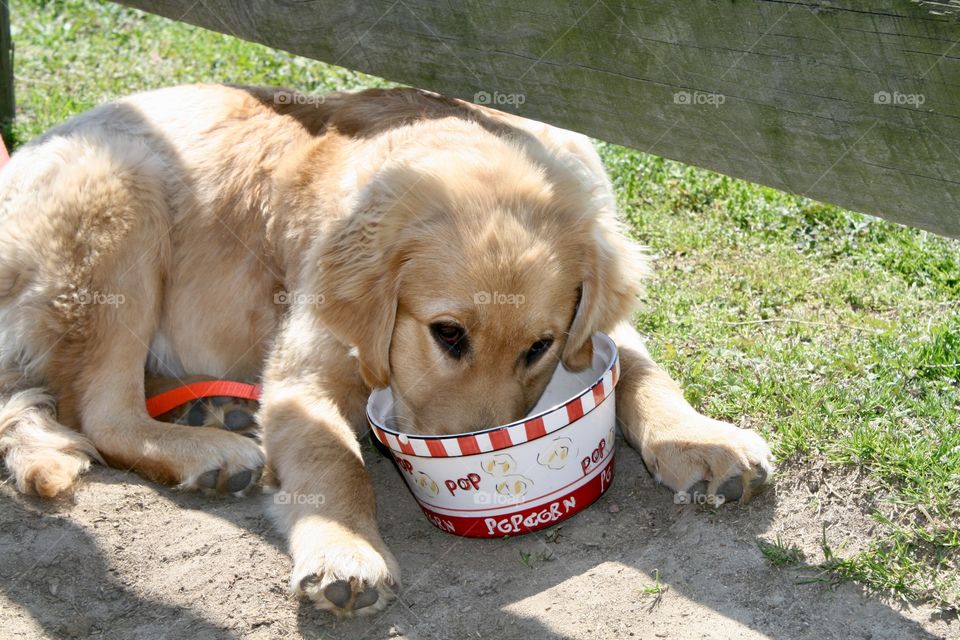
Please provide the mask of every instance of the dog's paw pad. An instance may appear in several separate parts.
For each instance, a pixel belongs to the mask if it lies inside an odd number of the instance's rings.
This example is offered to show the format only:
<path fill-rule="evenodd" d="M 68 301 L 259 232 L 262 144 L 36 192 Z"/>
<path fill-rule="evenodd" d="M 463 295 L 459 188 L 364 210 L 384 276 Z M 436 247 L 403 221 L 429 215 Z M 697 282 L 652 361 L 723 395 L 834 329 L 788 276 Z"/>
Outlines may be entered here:
<path fill-rule="evenodd" d="M 303 544 L 299 545 L 300 558 L 295 558 L 294 570 L 290 584 L 294 592 L 311 600 L 318 609 L 328 611 L 340 618 L 356 615 L 368 615 L 385 608 L 395 596 L 399 578 L 399 570 L 392 556 L 379 540 L 372 542 L 353 536 L 345 536 L 344 532 L 337 529 L 332 530 L 319 527 L 307 534 L 301 530 Z M 310 547 L 314 547 L 314 553 L 303 554 Z"/>
<path fill-rule="evenodd" d="M 354 609 L 361 609 L 375 604 L 379 599 L 379 591 L 375 588 L 371 586 L 366 588 L 364 591 L 357 596 L 354 602 Z"/>
<path fill-rule="evenodd" d="M 372 606 L 378 603 L 381 597 L 380 591 L 377 587 L 358 580 L 354 578 L 347 580 L 336 580 L 324 586 L 322 576 L 313 573 L 300 581 L 300 590 L 323 608 L 330 608 L 329 605 L 333 605 L 332 610 L 342 615 Z M 326 601 L 328 605 L 318 602 L 321 598 Z"/>
<path fill-rule="evenodd" d="M 214 396 L 193 401 L 157 418 L 162 421 L 191 426 L 224 429 L 259 441 L 259 429 L 254 416 L 257 409 L 257 402 L 225 396 Z"/>
<path fill-rule="evenodd" d="M 743 499 L 746 494 L 748 500 L 762 491 L 766 486 L 769 476 L 767 470 L 760 466 L 756 466 L 744 474 L 732 477 L 724 481 L 716 491 L 717 495 L 723 496 L 725 501 L 734 501 Z M 745 482 L 748 488 L 745 492 L 744 487 Z"/>
<path fill-rule="evenodd" d="M 254 418 L 252 414 L 242 409 L 232 409 L 224 414 L 223 423 L 226 429 L 233 431 L 241 431 L 246 430 L 254 425 Z"/>
<path fill-rule="evenodd" d="M 346 609 L 353 594 L 349 582 L 342 580 L 338 580 L 328 585 L 323 591 L 323 595 L 338 608 Z"/>
<path fill-rule="evenodd" d="M 208 494 L 221 493 L 238 494 L 256 485 L 261 476 L 262 468 L 244 469 L 230 475 L 223 469 L 215 469 L 209 470 L 199 475 L 194 482 L 195 486 Z"/>
<path fill-rule="evenodd" d="M 768 445 L 758 433 L 700 416 L 691 423 L 656 433 L 651 441 L 642 451 L 645 463 L 658 480 L 680 494 L 688 494 L 680 503 L 707 504 L 713 506 L 736 501 L 745 504 L 765 489 L 771 481 L 774 473 L 773 458 Z"/>
<path fill-rule="evenodd" d="M 766 488 L 767 482 L 770 477 L 766 469 L 760 466 L 756 466 L 743 473 L 724 480 L 715 490 L 715 494 L 719 500 L 706 502 L 706 504 L 715 505 L 742 500 L 744 496 L 744 481 L 749 488 L 747 492 L 747 502 Z M 695 483 L 685 491 L 692 496 L 709 496 L 710 485 L 705 479 Z"/>
<path fill-rule="evenodd" d="M 182 419 L 184 423 L 190 426 L 203 426 L 207 420 L 208 416 L 208 412 L 202 400 L 196 400 L 190 404 L 188 409 Z"/>
<path fill-rule="evenodd" d="M 241 491 L 249 487 L 254 476 L 254 470 L 246 469 L 230 476 L 226 482 L 226 491 L 232 493 Z"/>
<path fill-rule="evenodd" d="M 202 489 L 213 489 L 216 487 L 219 475 L 219 469 L 213 469 L 201 474 L 197 478 L 195 482 L 198 487 Z"/>

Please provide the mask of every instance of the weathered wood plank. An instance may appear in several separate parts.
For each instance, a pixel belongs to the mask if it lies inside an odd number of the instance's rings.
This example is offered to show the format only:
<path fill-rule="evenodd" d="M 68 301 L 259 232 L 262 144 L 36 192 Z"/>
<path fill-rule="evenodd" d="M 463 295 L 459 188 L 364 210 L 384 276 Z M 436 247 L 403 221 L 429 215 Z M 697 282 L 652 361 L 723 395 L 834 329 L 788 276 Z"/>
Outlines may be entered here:
<path fill-rule="evenodd" d="M 271 46 L 409 84 L 488 104 L 611 141 L 951 236 L 960 236 L 960 25 L 954 15 L 940 15 L 914 2 L 865 3 L 854 0 L 589 0 L 579 4 L 540 0 L 449 3 L 441 0 L 377 0 L 361 3 L 326 0 L 121 0 L 125 4 Z"/>
<path fill-rule="evenodd" d="M 10 123 L 13 119 L 15 114 L 14 85 L 12 40 L 10 32 L 9 9 L 7 2 L 0 2 L 0 126 Z"/>

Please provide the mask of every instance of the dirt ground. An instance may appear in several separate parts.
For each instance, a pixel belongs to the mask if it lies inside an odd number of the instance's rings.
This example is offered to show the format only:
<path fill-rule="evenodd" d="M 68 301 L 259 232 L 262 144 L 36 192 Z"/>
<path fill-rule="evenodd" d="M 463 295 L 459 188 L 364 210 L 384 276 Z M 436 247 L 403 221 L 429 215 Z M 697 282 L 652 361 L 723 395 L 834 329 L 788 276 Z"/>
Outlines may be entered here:
<path fill-rule="evenodd" d="M 97 467 L 87 476 L 72 502 L 49 504 L 18 496 L 9 484 L 0 487 L 0 638 L 80 637 L 137 639 L 174 638 L 239 638 L 408 639 L 497 638 L 529 640 L 571 638 L 773 638 L 848 639 L 960 638 L 958 621 L 938 618 L 927 608 L 905 608 L 846 584 L 831 589 L 811 567 L 777 569 L 758 551 L 758 538 L 800 540 L 810 564 L 818 562 L 818 544 L 824 523 L 831 543 L 855 550 L 858 533 L 871 526 L 858 505 L 841 498 L 809 470 L 782 473 L 775 488 L 746 507 L 727 505 L 718 510 L 674 504 L 671 493 L 654 485 L 635 452 L 619 441 L 617 475 L 612 488 L 599 502 L 554 530 L 506 540 L 472 540 L 453 537 L 432 527 L 421 514 L 391 463 L 368 445 L 365 454 L 379 494 L 380 522 L 403 570 L 403 586 L 396 604 L 375 617 L 340 621 L 291 598 L 285 589 L 289 564 L 282 541 L 262 512 L 269 495 L 215 499 L 160 488 L 127 473 Z M 657 571 L 662 593 L 648 593 Z"/>

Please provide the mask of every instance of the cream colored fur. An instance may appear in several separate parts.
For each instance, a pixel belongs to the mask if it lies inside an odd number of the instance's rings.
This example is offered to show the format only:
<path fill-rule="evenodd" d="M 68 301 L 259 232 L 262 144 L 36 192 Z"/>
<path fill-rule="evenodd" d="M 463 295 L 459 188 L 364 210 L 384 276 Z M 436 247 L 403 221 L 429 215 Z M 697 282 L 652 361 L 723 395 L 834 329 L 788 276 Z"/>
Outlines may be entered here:
<path fill-rule="evenodd" d="M 290 538 L 293 589 L 339 615 L 385 607 L 399 583 L 399 567 L 378 533 L 373 494 L 356 438 L 366 428 L 363 403 L 371 388 L 391 384 L 399 398 L 399 420 L 410 429 L 428 433 L 461 432 L 517 419 L 532 407 L 558 362 L 574 370 L 589 363 L 592 332 L 612 332 L 623 353 L 617 414 L 624 434 L 659 480 L 678 491 L 703 480 L 713 494 L 727 481 L 742 479 L 744 498 L 771 473 L 769 448 L 756 434 L 704 417 L 687 404 L 675 383 L 653 363 L 629 321 L 647 264 L 643 254 L 619 232 L 612 189 L 590 141 L 579 135 L 424 92 L 400 90 L 328 95 L 323 101 L 286 99 L 269 89 L 195 85 L 141 94 L 92 110 L 45 134 L 17 153 L 0 177 L 0 451 L 20 490 L 50 496 L 69 490 L 92 458 L 188 489 L 241 490 L 265 462 L 279 490 L 302 498 L 274 505 L 274 516 Z M 203 375 L 264 382 L 261 410 L 266 455 L 253 441 L 224 430 L 156 422 L 144 409 L 144 367 L 163 377 Z M 437 326 L 462 330 L 468 341 L 458 358 L 438 342 Z M 521 304 L 486 304 L 481 294 L 507 294 Z M 526 357 L 536 344 L 548 344 L 539 358 Z"/>

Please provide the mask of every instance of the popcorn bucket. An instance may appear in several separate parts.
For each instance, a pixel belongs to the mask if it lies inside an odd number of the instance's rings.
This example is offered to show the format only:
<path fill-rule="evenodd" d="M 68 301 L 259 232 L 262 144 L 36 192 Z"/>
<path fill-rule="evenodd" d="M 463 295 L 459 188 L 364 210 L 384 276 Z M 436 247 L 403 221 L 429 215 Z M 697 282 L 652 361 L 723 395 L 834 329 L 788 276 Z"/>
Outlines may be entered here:
<path fill-rule="evenodd" d="M 574 374 L 559 364 L 544 393 L 528 417 L 516 422 L 477 432 L 443 436 L 428 436 L 402 433 L 392 427 L 393 399 L 390 388 L 373 391 L 367 403 L 367 414 L 374 436 L 390 450 L 406 483 L 430 522 L 446 532 L 469 537 L 497 537 L 522 534 L 554 525 L 592 504 L 607 490 L 613 480 L 615 435 L 615 388 L 619 375 L 618 349 L 608 336 L 598 333 L 593 336 L 593 361 L 591 367 Z"/>

